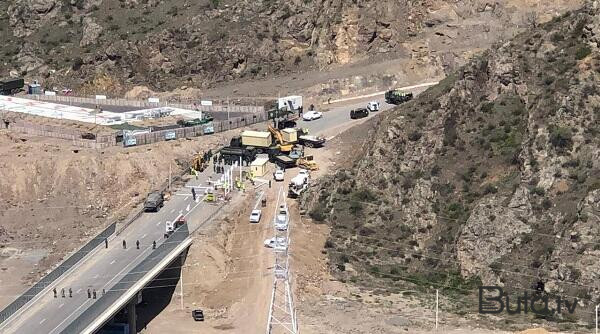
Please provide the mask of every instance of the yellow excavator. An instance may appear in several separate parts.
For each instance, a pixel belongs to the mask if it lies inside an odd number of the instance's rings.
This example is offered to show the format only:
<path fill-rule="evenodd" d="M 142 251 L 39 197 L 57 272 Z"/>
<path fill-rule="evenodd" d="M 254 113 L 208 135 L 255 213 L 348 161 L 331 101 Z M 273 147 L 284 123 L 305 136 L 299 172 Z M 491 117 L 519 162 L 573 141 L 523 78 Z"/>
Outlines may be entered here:
<path fill-rule="evenodd" d="M 204 171 L 208 165 L 209 159 L 208 161 L 206 153 L 197 153 L 193 158 L 191 164 L 191 168 L 195 171 L 200 173 Z"/>
<path fill-rule="evenodd" d="M 269 132 L 273 135 L 277 142 L 279 146 L 279 148 L 281 152 L 290 152 L 293 148 L 295 146 L 291 143 L 286 142 L 283 138 L 281 131 L 275 128 L 271 125 L 269 123 L 268 128 Z"/>

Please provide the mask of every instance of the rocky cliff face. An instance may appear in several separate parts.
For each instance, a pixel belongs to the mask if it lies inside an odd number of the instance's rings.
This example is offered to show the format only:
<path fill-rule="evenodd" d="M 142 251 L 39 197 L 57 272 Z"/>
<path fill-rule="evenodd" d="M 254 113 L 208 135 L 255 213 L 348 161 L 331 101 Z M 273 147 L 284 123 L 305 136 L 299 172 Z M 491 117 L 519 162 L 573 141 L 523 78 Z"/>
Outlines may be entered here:
<path fill-rule="evenodd" d="M 124 86 L 143 84 L 159 90 L 172 89 L 183 85 L 201 87 L 241 78 L 255 79 L 306 69 L 326 69 L 337 65 L 372 59 L 398 56 L 423 59 L 423 64 L 432 63 L 451 67 L 467 53 L 528 25 L 578 4 L 581 0 L 560 0 L 548 5 L 540 1 L 510 0 L 502 3 L 479 0 L 457 1 L 428 0 L 422 1 L 379 1 L 303 0 L 286 1 L 272 0 L 250 1 L 208 0 L 193 1 L 169 0 L 10 0 L 0 3 L 0 23 L 3 27 L 0 34 L 4 47 L 0 71 L 44 81 L 48 85 L 69 86 L 76 89 L 96 76 L 109 75 L 121 81 Z"/>
<path fill-rule="evenodd" d="M 340 170 L 316 186 L 302 201 L 313 220 L 329 222 L 333 229 L 326 248 L 330 254 L 332 269 L 340 278 L 387 290 L 402 289 L 407 285 L 440 288 L 449 293 L 476 295 L 475 284 L 501 285 L 510 290 L 526 291 L 542 282 L 546 293 L 579 298 L 582 311 L 577 317 L 588 320 L 590 308 L 600 297 L 600 241 L 597 237 L 600 227 L 600 118 L 600 94 L 596 86 L 600 76 L 600 56 L 598 38 L 600 20 L 598 4 L 595 0 L 581 10 L 564 15 L 494 47 L 412 101 L 382 116 L 366 153 L 351 170 Z"/>

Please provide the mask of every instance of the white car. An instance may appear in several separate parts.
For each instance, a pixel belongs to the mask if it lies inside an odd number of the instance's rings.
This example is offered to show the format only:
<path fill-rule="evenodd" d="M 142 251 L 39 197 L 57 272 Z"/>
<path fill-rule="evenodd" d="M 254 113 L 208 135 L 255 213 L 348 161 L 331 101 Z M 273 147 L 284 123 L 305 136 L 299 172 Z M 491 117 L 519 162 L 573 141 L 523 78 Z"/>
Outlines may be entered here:
<path fill-rule="evenodd" d="M 259 223 L 261 218 L 261 210 L 257 210 L 259 209 L 255 210 L 252 210 L 251 214 L 250 215 L 250 219 L 249 219 L 251 223 Z"/>
<path fill-rule="evenodd" d="M 315 120 L 321 118 L 322 118 L 323 115 L 322 112 L 316 111 L 312 110 L 314 111 L 309 111 L 303 114 L 303 120 L 308 121 Z"/>
<path fill-rule="evenodd" d="M 285 176 L 285 172 L 283 170 L 279 169 L 275 171 L 273 175 L 274 175 L 274 180 L 277 181 L 283 181 Z"/>
<path fill-rule="evenodd" d="M 284 250 L 288 247 L 287 246 L 286 238 L 282 237 L 277 238 L 273 237 L 275 238 L 271 238 L 264 240 L 264 245 L 269 248 L 279 249 Z"/>
<path fill-rule="evenodd" d="M 279 230 L 283 230 L 281 231 L 287 230 L 289 221 L 289 213 L 286 205 L 285 204 L 280 206 L 276 217 L 275 225 L 278 231 Z"/>
<path fill-rule="evenodd" d="M 375 101 L 372 101 L 367 104 L 367 109 L 371 112 L 378 111 L 379 109 L 379 102 Z"/>

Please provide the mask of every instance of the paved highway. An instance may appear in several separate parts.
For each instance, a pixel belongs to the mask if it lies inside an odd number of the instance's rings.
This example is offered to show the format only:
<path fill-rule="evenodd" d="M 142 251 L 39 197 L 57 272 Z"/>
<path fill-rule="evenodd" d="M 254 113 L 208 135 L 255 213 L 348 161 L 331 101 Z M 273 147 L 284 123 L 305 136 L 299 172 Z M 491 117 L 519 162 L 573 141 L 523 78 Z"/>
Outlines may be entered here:
<path fill-rule="evenodd" d="M 33 304 L 29 304 L 20 310 L 22 312 L 19 317 L 10 319 L 5 322 L 4 328 L 0 327 L 0 332 L 5 333 L 33 334 L 44 333 L 52 334 L 59 333 L 96 300 L 88 298 L 87 291 L 96 289 L 98 298 L 102 293 L 103 288 L 108 291 L 133 268 L 148 256 L 152 249 L 152 243 L 155 239 L 158 245 L 169 240 L 164 238 L 166 220 L 173 220 L 180 214 L 186 215 L 190 231 L 194 230 L 210 215 L 218 209 L 216 205 L 193 201 L 190 188 L 184 187 L 177 192 L 170 200 L 166 201 L 164 206 L 158 213 L 145 213 L 120 235 L 109 239 L 109 247 L 105 248 L 104 243 L 94 250 L 76 269 L 72 274 L 61 277 L 55 284 L 59 296 L 55 299 L 52 289 L 38 295 Z M 206 183 L 206 179 L 210 174 L 213 179 L 220 177 L 212 173 L 212 166 L 196 180 L 191 181 L 188 185 L 199 186 Z M 65 289 L 65 299 L 60 295 L 63 288 Z M 69 297 L 68 288 L 72 288 L 72 298 Z M 140 248 L 136 249 L 136 240 L 140 241 Z M 125 240 L 127 249 L 123 249 L 122 241 Z"/>
<path fill-rule="evenodd" d="M 169 200 L 165 202 L 165 206 L 158 213 L 145 213 L 120 235 L 111 237 L 107 249 L 103 243 L 97 248 L 73 270 L 73 272 L 58 279 L 55 284 L 58 294 L 55 299 L 52 289 L 42 292 L 31 302 L 20 310 L 17 316 L 6 321 L 0 328 L 1 333 L 34 334 L 43 333 L 54 334 L 59 333 L 97 300 L 88 298 L 87 290 L 95 290 L 99 297 L 104 289 L 108 291 L 126 274 L 149 255 L 152 249 L 152 241 L 157 240 L 157 246 L 168 240 L 163 238 L 166 221 L 173 220 L 180 214 L 186 215 L 190 232 L 194 231 L 206 218 L 218 209 L 216 205 L 193 201 L 189 187 L 205 185 L 209 175 L 213 180 L 220 177 L 212 172 L 212 168 L 208 168 L 206 172 L 200 175 L 199 179 L 191 181 Z M 351 109 L 365 106 L 369 99 L 342 106 L 332 106 L 324 115 L 322 119 L 308 122 L 300 121 L 298 126 L 308 128 L 312 134 L 320 134 L 326 130 L 333 130 L 338 126 L 351 122 L 359 122 L 350 119 L 349 114 Z M 392 107 L 384 103 L 382 98 L 376 99 L 381 103 L 380 113 Z M 128 245 L 125 250 L 122 244 L 124 239 Z M 136 240 L 140 241 L 140 248 L 136 249 Z M 61 289 L 65 289 L 65 298 L 61 296 Z M 69 297 L 69 287 L 72 291 L 72 297 Z"/>

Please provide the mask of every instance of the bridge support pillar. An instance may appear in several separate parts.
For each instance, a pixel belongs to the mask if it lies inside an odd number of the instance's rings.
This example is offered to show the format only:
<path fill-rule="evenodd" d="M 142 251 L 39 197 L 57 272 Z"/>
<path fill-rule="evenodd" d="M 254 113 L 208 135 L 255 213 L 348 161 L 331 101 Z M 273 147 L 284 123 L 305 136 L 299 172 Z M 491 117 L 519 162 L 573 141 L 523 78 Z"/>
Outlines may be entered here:
<path fill-rule="evenodd" d="M 131 300 L 127 306 L 128 319 L 129 329 L 129 333 L 137 333 L 136 316 L 136 307 L 137 297 L 132 300 Z"/>

